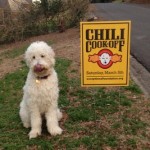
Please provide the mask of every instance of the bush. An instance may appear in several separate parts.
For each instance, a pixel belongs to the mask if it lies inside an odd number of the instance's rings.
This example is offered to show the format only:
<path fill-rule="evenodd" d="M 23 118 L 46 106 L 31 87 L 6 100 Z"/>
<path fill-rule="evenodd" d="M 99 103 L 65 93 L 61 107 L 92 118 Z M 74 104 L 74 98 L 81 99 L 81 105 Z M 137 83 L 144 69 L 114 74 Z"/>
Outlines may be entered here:
<path fill-rule="evenodd" d="M 66 25 L 66 27 L 72 27 L 78 25 L 78 23 L 85 17 L 87 10 L 88 12 L 89 0 L 67 0 L 65 6 L 66 4 L 66 10 L 62 15 L 65 21 Z"/>
<path fill-rule="evenodd" d="M 21 40 L 23 40 L 29 37 L 43 34 L 47 34 L 47 33 L 59 30 L 61 32 L 62 32 L 67 28 L 72 27 L 78 25 L 79 21 L 84 17 L 88 8 L 89 0 L 64 0 L 66 1 L 60 0 L 41 0 L 41 3 L 38 2 L 33 4 L 30 8 L 30 9 L 25 10 L 21 10 L 17 15 L 12 13 L 8 12 L 4 19 L 4 23 L 2 27 L 0 29 L 0 36 L 1 34 L 0 40 L 0 44 Z"/>

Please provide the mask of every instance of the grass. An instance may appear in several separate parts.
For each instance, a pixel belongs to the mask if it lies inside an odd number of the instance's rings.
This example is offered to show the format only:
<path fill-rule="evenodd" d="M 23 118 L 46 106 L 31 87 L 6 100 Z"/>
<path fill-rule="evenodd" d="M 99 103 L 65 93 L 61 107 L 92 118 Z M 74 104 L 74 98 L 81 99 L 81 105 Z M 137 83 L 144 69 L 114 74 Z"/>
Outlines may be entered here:
<path fill-rule="evenodd" d="M 26 50 L 29 45 L 30 44 L 27 44 L 23 46 L 18 48 L 13 48 L 15 49 L 5 51 L 1 53 L 0 58 L 0 64 L 4 58 L 14 58 L 19 56 L 25 53 Z M 50 41 L 46 42 L 50 45 L 54 43 L 55 42 Z"/>
<path fill-rule="evenodd" d="M 64 113 L 64 119 L 60 122 L 61 126 L 64 130 L 63 134 L 59 136 L 53 137 L 48 134 L 47 130 L 43 128 L 42 136 L 38 137 L 39 138 L 28 140 L 28 134 L 30 130 L 23 127 L 18 114 L 19 110 L 19 104 L 22 98 L 22 88 L 24 84 L 27 75 L 28 69 L 22 61 L 22 68 L 13 73 L 7 75 L 2 79 L 0 81 L 0 115 L 1 113 L 0 122 L 0 149 L 15 150 L 33 149 L 38 150 L 42 150 L 65 149 L 69 150 L 82 149 L 95 149 L 102 150 L 106 147 L 110 147 L 111 149 L 115 149 L 119 148 L 122 144 L 127 149 L 137 149 L 137 145 L 139 138 L 144 139 L 149 139 L 146 135 L 146 129 L 149 125 L 142 120 L 141 120 L 140 116 L 135 117 L 133 107 L 136 102 L 126 94 L 130 91 L 131 95 L 136 94 L 140 95 L 138 88 L 134 83 L 131 83 L 129 87 L 121 88 L 115 91 L 107 91 L 106 88 L 84 88 L 80 87 L 80 79 L 76 77 L 72 79 L 68 78 L 67 73 L 76 73 L 76 70 L 69 70 L 69 67 L 72 62 L 66 59 L 60 58 L 56 62 L 56 70 L 58 74 L 60 90 L 59 106 Z M 14 52 L 15 54 L 10 54 L 9 57 L 12 56 L 14 57 L 19 55 L 23 52 Z M 124 139 L 121 138 L 123 135 Z M 148 147 L 144 147 L 145 149 Z"/>
<path fill-rule="evenodd" d="M 130 85 L 126 87 L 123 88 L 137 94 L 142 94 L 142 92 L 140 88 L 132 81 L 130 81 Z"/>
<path fill-rule="evenodd" d="M 1 112 L 0 126 L 1 130 L 0 135 L 0 144 L 1 148 L 6 149 L 19 149 L 33 147 L 35 145 L 39 146 L 40 149 L 49 149 L 51 148 L 53 144 L 52 144 L 55 140 L 55 136 L 52 140 L 53 142 L 49 142 L 49 139 L 42 138 L 30 140 L 28 140 L 28 135 L 29 130 L 23 128 L 18 114 L 19 108 L 19 104 L 22 98 L 22 88 L 24 84 L 28 70 L 26 66 L 23 66 L 23 68 L 19 70 L 14 73 L 6 75 L 4 79 L 0 80 L 0 96 L 1 94 L 0 101 L 0 114 Z M 68 77 L 64 76 L 68 66 L 71 62 L 62 59 L 57 61 L 57 69 L 62 71 L 59 77 L 61 80 L 60 86 L 63 86 L 63 90 L 65 90 L 66 86 L 67 85 L 63 84 L 67 82 L 67 78 Z M 61 94 L 64 96 L 60 96 L 60 101 L 61 101 L 60 106 L 63 107 L 68 103 L 66 96 L 67 92 Z M 64 105 L 61 104 L 62 102 Z"/>
<path fill-rule="evenodd" d="M 3 58 L 14 58 L 23 54 L 24 54 L 25 50 L 27 49 L 28 45 L 23 46 L 25 47 L 17 48 L 12 49 L 14 50 L 9 50 L 2 52 L 0 58 L 1 56 L 1 60 Z"/>
<path fill-rule="evenodd" d="M 128 139 L 127 142 L 127 144 L 131 147 L 135 149 L 136 147 L 136 140 L 134 139 Z"/>

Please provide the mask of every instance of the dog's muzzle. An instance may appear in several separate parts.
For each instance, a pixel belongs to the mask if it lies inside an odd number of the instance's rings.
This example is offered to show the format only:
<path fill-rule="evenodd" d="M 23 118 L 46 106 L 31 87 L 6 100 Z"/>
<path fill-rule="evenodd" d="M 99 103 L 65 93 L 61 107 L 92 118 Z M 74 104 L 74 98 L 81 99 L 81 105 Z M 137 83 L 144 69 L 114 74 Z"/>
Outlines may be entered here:
<path fill-rule="evenodd" d="M 40 64 L 36 64 L 34 67 L 34 72 L 39 73 L 47 69 L 42 65 Z"/>

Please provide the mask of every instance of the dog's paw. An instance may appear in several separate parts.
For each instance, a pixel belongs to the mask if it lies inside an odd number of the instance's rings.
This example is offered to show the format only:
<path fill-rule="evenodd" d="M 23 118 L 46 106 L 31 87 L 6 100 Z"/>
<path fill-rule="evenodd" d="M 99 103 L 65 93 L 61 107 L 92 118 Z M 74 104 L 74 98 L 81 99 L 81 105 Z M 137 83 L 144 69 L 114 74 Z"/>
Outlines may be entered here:
<path fill-rule="evenodd" d="M 31 130 L 29 134 L 29 139 L 35 138 L 40 135 L 41 135 L 41 131 L 39 130 Z"/>
<path fill-rule="evenodd" d="M 53 127 L 55 128 L 51 128 L 49 131 L 52 136 L 60 135 L 61 134 L 63 130 L 59 127 Z"/>

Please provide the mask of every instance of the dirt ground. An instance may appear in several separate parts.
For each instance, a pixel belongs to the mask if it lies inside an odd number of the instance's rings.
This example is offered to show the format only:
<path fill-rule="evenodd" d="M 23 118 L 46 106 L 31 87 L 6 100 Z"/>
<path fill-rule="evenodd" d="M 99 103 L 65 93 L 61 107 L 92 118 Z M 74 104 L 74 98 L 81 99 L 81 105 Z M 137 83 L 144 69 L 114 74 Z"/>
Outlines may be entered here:
<path fill-rule="evenodd" d="M 13 43 L 12 44 L 2 45 L 0 48 L 0 57 L 1 59 L 1 54 L 8 51 L 11 51 L 17 48 L 17 49 L 24 46 L 24 45 L 28 45 L 33 42 L 36 41 L 41 41 L 52 42 L 52 45 L 51 45 L 55 52 L 56 56 L 56 58 L 63 57 L 61 58 L 66 58 L 72 61 L 70 68 L 67 70 L 74 70 L 78 71 L 73 74 L 69 73 L 68 74 L 69 78 L 74 78 L 74 76 L 79 77 L 80 75 L 80 32 L 79 28 L 71 28 L 73 29 L 69 29 L 62 33 L 52 33 L 35 37 L 30 38 L 25 41 Z M 10 58 L 2 59 L 2 61 L 0 61 L 0 79 L 6 75 L 8 73 L 14 72 L 15 71 L 22 66 L 22 61 L 24 57 L 24 55 L 20 55 L 20 56 L 14 58 Z M 126 94 L 131 96 L 131 99 L 138 99 L 138 101 L 132 106 L 134 110 L 138 110 L 140 111 L 133 115 L 137 116 L 141 116 L 140 119 L 148 124 L 149 124 L 150 117 L 148 112 L 149 108 L 149 101 L 141 96 L 140 100 L 136 95 L 132 95 L 127 93 Z M 101 118 L 101 126 L 110 126 L 107 119 L 105 118 Z M 142 140 L 138 144 L 140 148 L 140 144 L 144 145 L 148 145 L 150 141 L 146 141 Z M 105 89 L 109 91 L 114 90 L 115 91 L 117 87 L 110 87 Z M 148 127 L 146 132 L 148 137 L 150 136 L 150 127 L 149 129 Z M 67 119 L 68 115 L 64 113 L 64 117 L 63 122 Z M 122 136 L 122 141 L 123 141 L 128 137 L 124 137 L 124 135 L 120 135 Z M 110 146 L 103 149 L 109 150 L 111 150 Z M 88 125 L 87 123 L 86 126 L 89 125 L 90 127 L 91 123 L 90 121 Z M 71 98 L 68 94 L 69 99 L 71 99 Z M 116 117 L 118 116 L 117 114 Z"/>
<path fill-rule="evenodd" d="M 70 59 L 68 60 L 73 60 L 73 61 L 72 65 L 77 68 L 79 68 L 80 52 L 80 47 L 79 28 L 71 28 L 73 29 L 69 29 L 62 33 L 52 33 L 35 37 L 30 38 L 25 41 L 13 43 L 5 45 L 2 45 L 0 48 L 0 55 L 5 52 L 14 50 L 14 49 L 22 47 L 25 45 L 29 45 L 31 43 L 35 41 L 43 41 L 47 42 L 52 41 L 52 45 L 51 45 L 54 50 L 56 54 L 56 57 L 64 57 Z M 13 72 L 19 68 L 21 67 L 21 62 L 24 58 L 24 55 L 19 56 L 14 58 L 7 58 L 3 59 L 0 63 L 0 78 L 4 77 L 7 73 L 9 73 Z"/>
<path fill-rule="evenodd" d="M 130 0 L 130 2 L 133 2 L 133 3 L 141 3 L 141 4 L 150 3 L 150 1 L 149 0 Z M 129 1 L 129 0 L 128 0 Z"/>

